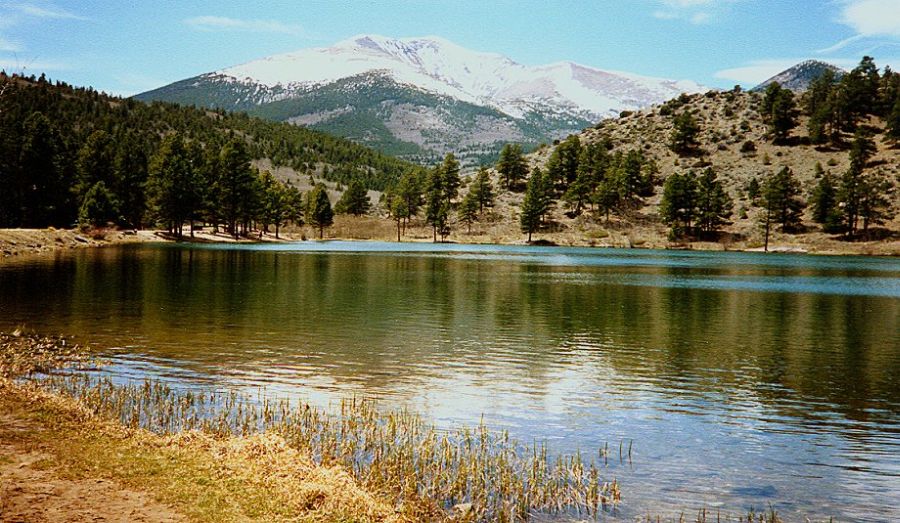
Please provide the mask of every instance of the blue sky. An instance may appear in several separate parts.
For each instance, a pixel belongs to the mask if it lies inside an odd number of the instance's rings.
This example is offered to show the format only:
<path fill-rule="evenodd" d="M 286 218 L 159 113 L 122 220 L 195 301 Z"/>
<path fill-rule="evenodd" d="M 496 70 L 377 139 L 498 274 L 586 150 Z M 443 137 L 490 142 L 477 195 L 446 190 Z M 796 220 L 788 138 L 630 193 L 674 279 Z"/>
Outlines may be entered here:
<path fill-rule="evenodd" d="M 519 62 L 530 65 L 568 60 L 600 68 L 678 79 L 692 79 L 713 87 L 730 87 L 737 83 L 750 86 L 803 59 L 817 58 L 850 68 L 865 54 L 873 55 L 880 66 L 888 64 L 900 70 L 900 0 L 626 0 L 588 1 L 522 0 L 440 1 L 385 0 L 371 1 L 320 0 L 285 2 L 173 1 L 25 0 L 0 0 L 0 66 L 9 71 L 26 71 L 126 96 L 191 76 L 270 55 L 310 47 L 323 47 L 358 34 L 371 33 L 394 37 L 437 35 L 472 49 L 502 53 Z"/>

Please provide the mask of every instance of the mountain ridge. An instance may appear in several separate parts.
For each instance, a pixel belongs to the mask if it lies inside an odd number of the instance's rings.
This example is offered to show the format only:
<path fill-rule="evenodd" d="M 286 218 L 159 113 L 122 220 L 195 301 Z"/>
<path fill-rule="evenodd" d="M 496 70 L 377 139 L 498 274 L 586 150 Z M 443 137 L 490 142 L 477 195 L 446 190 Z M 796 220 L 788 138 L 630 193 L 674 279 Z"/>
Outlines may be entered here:
<path fill-rule="evenodd" d="M 377 35 L 359 35 L 327 47 L 306 49 L 275 55 L 192 77 L 136 96 L 141 101 L 161 100 L 203 107 L 245 111 L 258 116 L 296 122 L 330 132 L 344 128 L 344 136 L 414 161 L 427 162 L 456 149 L 457 139 L 437 140 L 438 130 L 450 136 L 460 136 L 468 129 L 459 125 L 482 115 L 489 119 L 480 127 L 498 129 L 502 132 L 474 133 L 473 154 L 461 153 L 464 162 L 475 163 L 494 157 L 504 143 L 513 141 L 533 145 L 560 138 L 627 110 L 634 110 L 665 101 L 684 92 L 699 92 L 703 87 L 689 80 L 669 80 L 628 73 L 607 71 L 567 61 L 528 67 L 497 53 L 472 51 L 440 37 L 390 38 Z M 380 100 L 378 108 L 367 102 L 360 106 L 347 101 L 361 98 Z M 293 114 L 284 114 L 284 108 L 293 105 L 304 109 Z M 356 129 L 352 124 L 354 113 L 361 115 Z"/>
<path fill-rule="evenodd" d="M 808 59 L 800 62 L 788 68 L 773 76 L 751 89 L 754 92 L 762 92 L 771 84 L 777 82 L 782 87 L 795 92 L 802 92 L 807 90 L 812 81 L 819 77 L 827 71 L 832 71 L 835 75 L 837 81 L 847 72 L 842 69 L 829 63 L 812 59 Z"/>

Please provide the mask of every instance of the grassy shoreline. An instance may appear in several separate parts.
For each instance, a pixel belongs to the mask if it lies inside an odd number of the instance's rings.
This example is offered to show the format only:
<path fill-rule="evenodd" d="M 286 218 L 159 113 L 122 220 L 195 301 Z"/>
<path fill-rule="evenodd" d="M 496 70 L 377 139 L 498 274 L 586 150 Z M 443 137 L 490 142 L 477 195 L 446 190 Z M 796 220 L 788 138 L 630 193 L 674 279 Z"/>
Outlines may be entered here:
<path fill-rule="evenodd" d="M 299 521 L 308 522 L 525 521 L 535 514 L 569 513 L 587 521 L 615 508 L 621 498 L 617 483 L 601 480 L 602 467 L 586 464 L 597 459 L 579 453 L 548 460 L 546 447 L 523 446 L 483 427 L 450 433 L 436 432 L 411 411 L 381 412 L 370 402 L 354 399 L 341 402 L 340 414 L 275 402 L 254 406 L 227 395 L 221 402 L 203 400 L 200 393 L 176 393 L 155 382 L 115 385 L 112 380 L 85 378 L 86 374 L 66 372 L 65 368 L 99 365 L 88 349 L 69 343 L 63 338 L 46 338 L 17 332 L 0 336 L 0 480 L 28 464 L 21 456 L 41 452 L 37 468 L 65 483 L 110 483 L 106 494 L 93 500 L 92 510 L 120 510 L 108 497 L 124 492 L 138 493 L 146 500 L 134 510 L 169 514 L 164 521 Z M 701 510 L 690 520 L 772 523 L 782 522 L 775 512 L 728 515 Z M 40 519 L 42 507 L 15 497 L 19 488 L 11 494 L 0 492 L 0 516 L 24 510 L 25 519 Z M 640 521 L 685 521 L 684 515 L 662 518 L 647 516 Z"/>
<path fill-rule="evenodd" d="M 341 402 L 339 414 L 288 402 L 253 403 L 233 393 L 221 395 L 176 391 L 151 381 L 124 385 L 86 373 L 58 371 L 67 365 L 98 365 L 89 352 L 60 338 L 50 339 L 16 333 L 0 335 L 0 405 L 19 419 L 41 427 L 36 436 L 66 473 L 98 475 L 150 493 L 192 519 L 204 521 L 250 520 L 353 521 L 522 521 L 533 513 L 577 512 L 589 515 L 616 505 L 620 495 L 616 482 L 602 480 L 599 467 L 577 455 L 548 459 L 546 447 L 522 445 L 484 427 L 447 432 L 438 431 L 410 411 L 380 411 L 373 403 L 355 398 Z"/>

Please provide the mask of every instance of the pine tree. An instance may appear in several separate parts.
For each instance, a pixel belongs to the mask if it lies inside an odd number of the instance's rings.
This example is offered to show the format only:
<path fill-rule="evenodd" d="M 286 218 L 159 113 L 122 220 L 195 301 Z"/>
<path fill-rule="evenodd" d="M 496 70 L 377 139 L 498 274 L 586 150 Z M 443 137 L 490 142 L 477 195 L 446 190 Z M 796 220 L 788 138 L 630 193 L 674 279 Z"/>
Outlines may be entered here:
<path fill-rule="evenodd" d="M 371 205 L 367 192 L 363 186 L 358 180 L 354 179 L 350 183 L 335 206 L 335 212 L 339 214 L 351 214 L 356 216 L 360 216 L 368 213 L 370 209 Z"/>
<path fill-rule="evenodd" d="M 114 163 L 115 153 L 110 135 L 101 129 L 90 134 L 87 140 L 78 152 L 76 161 L 77 181 L 75 188 L 79 206 L 83 203 L 86 194 L 97 182 L 103 182 L 107 190 L 111 191 L 120 185 L 115 175 Z"/>
<path fill-rule="evenodd" d="M 186 145 L 180 135 L 172 134 L 165 138 L 157 153 L 151 162 L 149 173 L 153 207 L 158 218 L 166 224 L 168 231 L 182 237 L 184 222 L 192 217 L 200 205 L 199 190 L 199 178 L 193 165 Z"/>
<path fill-rule="evenodd" d="M 269 170 L 261 172 L 261 176 L 262 203 L 260 217 L 263 232 L 268 232 L 269 225 L 274 225 L 276 238 L 279 237 L 281 227 L 287 219 L 288 211 L 287 192 L 283 184 L 276 179 Z"/>
<path fill-rule="evenodd" d="M 50 224 L 66 226 L 71 219 L 68 186 L 65 176 L 62 157 L 63 145 L 61 137 L 48 118 L 40 113 L 33 113 L 24 121 L 17 170 L 10 165 L 11 179 L 2 189 L 12 195 L 1 199 L 9 201 L 9 212 L 12 217 L 12 223 L 29 227 L 41 227 Z"/>
<path fill-rule="evenodd" d="M 676 238 L 690 233 L 694 222 L 697 216 L 698 190 L 698 184 L 696 176 L 692 171 L 685 173 L 674 173 L 667 178 L 663 186 L 663 192 L 660 204 L 660 214 L 664 223 L 670 226 L 671 236 Z"/>
<path fill-rule="evenodd" d="M 771 219 L 770 221 L 781 225 L 783 231 L 788 232 L 795 230 L 800 226 L 802 212 L 806 204 L 800 199 L 801 189 L 799 182 L 794 176 L 790 168 L 784 166 L 780 171 L 768 177 L 762 188 L 762 195 L 763 205 Z"/>
<path fill-rule="evenodd" d="M 763 113 L 763 120 L 768 124 L 770 133 L 773 137 L 775 142 L 783 142 L 789 136 L 790 132 L 797 124 L 797 115 L 796 104 L 793 94 L 790 90 L 782 88 L 776 81 L 768 86 L 762 105 Z"/>
<path fill-rule="evenodd" d="M 285 188 L 286 214 L 286 220 L 293 222 L 295 226 L 299 227 L 303 226 L 305 222 L 306 204 L 303 193 L 296 187 L 289 183 Z"/>
<path fill-rule="evenodd" d="M 219 168 L 220 177 L 216 191 L 219 195 L 221 214 L 225 222 L 228 232 L 236 238 L 240 235 L 239 225 L 241 221 L 247 214 L 254 202 L 251 194 L 255 189 L 256 178 L 251 167 L 250 158 L 247 152 L 245 143 L 240 140 L 232 140 L 222 148 L 220 155 Z"/>
<path fill-rule="evenodd" d="M 120 183 L 117 196 L 123 220 L 132 228 L 138 229 L 142 227 L 147 205 L 146 195 L 148 174 L 148 159 L 136 136 L 130 136 L 123 141 L 115 155 L 114 164 L 115 177 Z M 202 183 L 206 187 L 206 179 Z"/>
<path fill-rule="evenodd" d="M 550 195 L 552 191 L 552 182 L 549 177 L 536 167 L 532 172 L 527 182 L 525 194 L 521 209 L 520 221 L 521 231 L 528 235 L 527 241 L 531 243 L 532 233 L 538 230 L 545 214 L 549 212 L 551 199 Z"/>
<path fill-rule="evenodd" d="M 592 202 L 597 206 L 598 210 L 604 213 L 606 223 L 609 223 L 610 213 L 614 209 L 619 205 L 620 199 L 620 194 L 615 182 L 608 178 L 601 181 L 598 185 L 592 197 Z"/>
<path fill-rule="evenodd" d="M 319 238 L 323 239 L 324 228 L 332 225 L 334 216 L 325 185 L 320 183 L 315 186 L 307 195 L 306 212 L 306 222 L 319 230 Z"/>
<path fill-rule="evenodd" d="M 447 227 L 447 223 L 449 211 L 446 204 L 443 182 L 444 178 L 441 167 L 439 166 L 429 171 L 426 183 L 426 222 L 433 227 L 433 241 L 436 242 L 439 231 Z"/>
<path fill-rule="evenodd" d="M 574 182 L 578 174 L 579 160 L 582 148 L 580 141 L 577 135 L 571 135 L 558 144 L 551 154 L 546 165 L 546 175 L 553 186 L 563 192 L 567 189 L 570 184 Z"/>
<path fill-rule="evenodd" d="M 708 235 L 715 233 L 722 226 L 727 224 L 732 212 L 733 202 L 726 192 L 722 184 L 717 178 L 715 171 L 711 168 L 707 168 L 698 179 L 697 184 L 697 223 L 701 231 Z"/>
<path fill-rule="evenodd" d="M 674 128 L 672 132 L 670 146 L 671 150 L 677 154 L 682 155 L 694 154 L 699 146 L 697 139 L 700 130 L 699 126 L 693 116 L 687 110 L 674 118 Z"/>
<path fill-rule="evenodd" d="M 494 203 L 494 193 L 488 170 L 482 166 L 478 171 L 474 180 L 470 188 L 470 193 L 474 194 L 474 198 L 477 204 L 479 214 L 483 214 L 485 207 L 493 207 Z"/>
<path fill-rule="evenodd" d="M 893 190 L 893 185 L 880 173 L 867 172 L 868 162 L 875 151 L 875 145 L 866 132 L 860 129 L 856 133 L 850 152 L 850 167 L 842 177 L 837 197 L 842 211 L 844 229 L 848 236 L 854 236 L 857 232 L 860 220 L 862 220 L 864 234 L 867 238 L 869 225 L 883 223 L 885 219 L 891 216 L 891 206 L 887 196 Z"/>
<path fill-rule="evenodd" d="M 893 210 L 889 196 L 893 190 L 893 185 L 883 172 L 870 172 L 863 175 L 861 197 L 859 204 L 859 214 L 863 222 L 863 237 L 869 239 L 869 229 L 871 225 L 881 224 L 893 218 Z"/>
<path fill-rule="evenodd" d="M 403 174 L 395 190 L 396 196 L 403 199 L 403 228 L 404 232 L 409 220 L 417 215 L 423 203 L 422 191 L 418 172 L 410 170 Z"/>
<path fill-rule="evenodd" d="M 401 224 L 404 220 L 408 220 L 410 216 L 410 213 L 407 199 L 402 194 L 395 194 L 390 197 L 389 211 L 391 215 L 396 222 L 397 232 L 397 241 L 401 242 Z"/>
<path fill-rule="evenodd" d="M 479 203 L 476 193 L 470 191 L 463 199 L 459 208 L 458 211 L 459 220 L 467 225 L 467 232 L 471 234 L 471 226 L 473 222 L 477 221 L 479 210 Z"/>
<path fill-rule="evenodd" d="M 747 196 L 750 201 L 755 204 L 760 195 L 761 191 L 760 183 L 756 177 L 754 177 L 748 182 L 747 189 Z"/>
<path fill-rule="evenodd" d="M 803 99 L 804 111 L 809 118 L 807 128 L 810 140 L 814 144 L 821 144 L 826 142 L 829 136 L 828 125 L 832 118 L 832 108 L 829 102 L 830 95 L 835 86 L 835 76 L 833 71 L 827 69 L 824 73 L 812 81 Z"/>
<path fill-rule="evenodd" d="M 837 200 L 837 184 L 833 177 L 829 174 L 823 174 L 820 178 L 810 197 L 810 201 L 812 208 L 812 216 L 814 221 L 822 225 L 825 232 L 838 232 L 841 228 L 841 215 Z M 820 164 L 817 169 L 821 169 Z"/>
<path fill-rule="evenodd" d="M 501 151 L 497 166 L 497 170 L 507 190 L 514 190 L 528 174 L 527 165 L 522 152 L 521 146 L 517 144 L 506 144 Z"/>
<path fill-rule="evenodd" d="M 92 186 L 85 194 L 82 199 L 82 203 L 79 210 L 78 221 L 81 226 L 103 226 L 118 219 L 119 205 L 112 192 L 106 186 L 104 182 L 100 181 Z"/>
<path fill-rule="evenodd" d="M 900 94 L 898 94 L 886 122 L 887 136 L 896 142 L 900 142 Z"/>
<path fill-rule="evenodd" d="M 453 153 L 447 153 L 441 167 L 441 173 L 443 178 L 442 183 L 442 189 L 444 194 L 444 198 L 449 208 L 453 206 L 453 201 L 458 195 L 458 191 L 461 184 L 460 173 L 460 166 Z"/>

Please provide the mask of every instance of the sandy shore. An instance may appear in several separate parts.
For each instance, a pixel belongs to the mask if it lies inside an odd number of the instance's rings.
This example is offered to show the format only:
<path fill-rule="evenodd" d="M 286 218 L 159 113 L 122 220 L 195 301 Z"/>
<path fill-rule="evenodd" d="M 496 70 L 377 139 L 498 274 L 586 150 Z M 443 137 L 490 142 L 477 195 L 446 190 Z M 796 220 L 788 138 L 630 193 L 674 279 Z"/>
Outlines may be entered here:
<path fill-rule="evenodd" d="M 5 259 L 47 255 L 61 250 L 135 243 L 182 241 L 196 243 L 278 243 L 317 239 L 317 232 L 308 226 L 299 228 L 291 227 L 281 232 L 278 239 L 273 233 L 236 238 L 223 232 L 214 233 L 210 230 L 201 230 L 178 239 L 162 231 L 144 230 L 135 231 L 103 230 L 84 232 L 76 230 L 42 229 L 0 229 L 0 264 Z M 655 227 L 638 227 L 623 229 L 599 227 L 593 224 L 582 228 L 566 228 L 556 232 L 541 232 L 533 236 L 534 244 L 579 247 L 665 249 L 678 250 L 763 252 L 763 247 L 759 241 L 671 242 Z M 900 256 L 900 240 L 893 239 L 878 241 L 845 241 L 837 237 L 820 233 L 789 235 L 777 233 L 770 238 L 769 252 L 801 254 Z M 337 216 L 333 226 L 325 230 L 324 239 L 333 240 L 397 242 L 396 222 L 372 216 Z M 525 236 L 513 225 L 503 221 L 474 223 L 470 231 L 465 228 L 453 230 L 445 241 L 462 244 L 526 245 Z M 400 241 L 428 243 L 433 241 L 431 228 L 417 220 L 406 229 Z"/>

